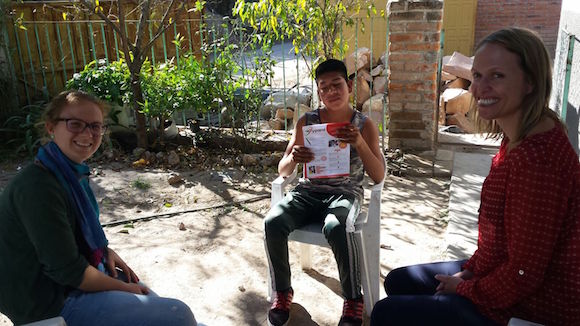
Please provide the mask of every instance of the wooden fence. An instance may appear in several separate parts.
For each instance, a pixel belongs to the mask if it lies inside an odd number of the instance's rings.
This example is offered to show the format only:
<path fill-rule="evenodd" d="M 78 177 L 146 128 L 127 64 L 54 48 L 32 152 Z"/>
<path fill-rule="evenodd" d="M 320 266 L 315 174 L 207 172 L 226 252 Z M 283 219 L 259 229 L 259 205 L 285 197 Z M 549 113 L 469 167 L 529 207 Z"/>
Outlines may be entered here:
<path fill-rule="evenodd" d="M 5 51 L 10 55 L 11 73 L 16 82 L 16 89 L 18 96 L 18 104 L 22 105 L 40 100 L 46 100 L 62 90 L 67 80 L 80 71 L 91 61 L 101 59 L 108 61 L 117 60 L 121 57 L 121 46 L 118 34 L 95 14 L 91 15 L 75 9 L 71 1 L 37 1 L 18 3 L 14 2 L 12 14 L 3 32 L 7 42 Z M 151 62 L 165 61 L 188 51 L 199 55 L 203 37 L 201 30 L 201 15 L 197 12 L 185 11 L 178 22 L 164 32 L 161 37 L 155 41 L 154 45 L 147 55 Z M 138 1 L 127 1 L 124 10 L 127 14 L 125 28 L 130 38 L 134 40 L 139 12 Z M 104 12 L 108 12 L 115 1 L 100 1 Z M 156 21 L 152 21 L 146 35 L 149 39 L 154 34 Z M 179 47 L 172 42 L 178 34 L 184 38 Z M 193 8 L 195 0 L 187 0 L 189 8 Z M 116 8 L 112 8 L 111 14 L 116 14 Z M 153 19 L 160 19 L 160 13 Z"/>

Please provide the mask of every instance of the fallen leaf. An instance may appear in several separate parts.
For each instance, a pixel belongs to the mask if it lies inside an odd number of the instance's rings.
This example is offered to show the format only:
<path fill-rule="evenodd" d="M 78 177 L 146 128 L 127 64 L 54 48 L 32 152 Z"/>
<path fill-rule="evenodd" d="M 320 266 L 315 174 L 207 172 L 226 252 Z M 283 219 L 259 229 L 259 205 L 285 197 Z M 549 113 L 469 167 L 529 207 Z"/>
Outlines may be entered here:
<path fill-rule="evenodd" d="M 129 231 L 127 229 L 123 229 L 117 232 L 120 233 L 129 234 Z"/>

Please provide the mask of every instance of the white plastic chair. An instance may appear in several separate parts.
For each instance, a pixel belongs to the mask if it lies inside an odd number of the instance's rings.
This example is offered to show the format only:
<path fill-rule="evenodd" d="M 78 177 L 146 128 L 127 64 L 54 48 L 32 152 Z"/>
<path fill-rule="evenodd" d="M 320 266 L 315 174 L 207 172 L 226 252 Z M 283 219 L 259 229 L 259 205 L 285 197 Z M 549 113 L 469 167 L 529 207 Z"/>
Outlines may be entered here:
<path fill-rule="evenodd" d="M 58 316 L 53 318 L 43 320 L 23 325 L 21 326 L 66 326 L 66 323 L 63 317 Z"/>
<path fill-rule="evenodd" d="M 359 253 L 359 260 L 361 264 L 361 283 L 364 296 L 364 302 L 367 315 L 371 314 L 374 304 L 378 301 L 379 297 L 380 276 L 379 272 L 380 250 L 380 213 L 381 195 L 384 181 L 380 181 L 382 182 L 371 187 L 371 195 L 368 207 L 366 213 L 361 204 L 361 211 L 355 223 L 355 238 L 359 243 L 360 250 Z M 300 258 L 302 269 L 311 269 L 311 258 L 310 245 L 329 247 L 326 239 L 322 231 L 322 223 L 313 223 L 293 231 L 289 236 L 289 240 L 296 241 L 301 243 L 301 251 Z M 287 177 L 279 177 L 272 182 L 271 208 L 284 197 L 284 189 L 288 185 L 296 178 L 296 170 L 292 174 Z M 268 298 L 271 302 L 273 298 L 272 294 L 275 290 L 272 288 L 271 273 L 268 273 Z"/>

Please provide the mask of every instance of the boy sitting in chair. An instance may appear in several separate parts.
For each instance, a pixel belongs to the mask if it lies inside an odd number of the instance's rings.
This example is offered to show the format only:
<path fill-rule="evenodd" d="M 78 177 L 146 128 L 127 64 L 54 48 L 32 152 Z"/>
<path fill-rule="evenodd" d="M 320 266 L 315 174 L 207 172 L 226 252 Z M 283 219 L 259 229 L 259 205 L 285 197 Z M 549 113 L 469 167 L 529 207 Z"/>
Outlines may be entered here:
<path fill-rule="evenodd" d="M 268 315 L 268 324 L 276 326 L 287 324 L 293 295 L 290 279 L 290 269 L 288 257 L 288 236 L 293 230 L 314 222 L 324 222 L 323 232 L 334 254 L 338 266 L 340 282 L 345 300 L 339 325 L 362 325 L 363 306 L 356 243 L 352 234 L 347 233 L 347 218 L 351 210 L 358 211 L 363 198 L 362 184 L 365 170 L 376 184 L 383 180 L 385 171 L 384 160 L 379 148 L 377 128 L 373 122 L 361 113 L 353 109 L 349 103 L 349 94 L 352 89 L 352 81 L 347 79 L 347 70 L 344 62 L 334 59 L 328 59 L 320 64 L 314 72 L 319 96 L 324 104 L 322 108 L 304 114 L 298 121 L 283 157 L 278 166 L 279 175 L 284 176 L 291 175 L 298 163 L 308 163 L 314 159 L 314 154 L 304 143 L 302 127 L 308 125 L 331 123 L 347 123 L 337 130 L 336 136 L 341 142 L 350 144 L 350 172 L 348 176 L 316 179 L 304 179 L 277 204 L 270 211 L 265 219 L 265 241 L 275 295 L 273 303 Z"/>

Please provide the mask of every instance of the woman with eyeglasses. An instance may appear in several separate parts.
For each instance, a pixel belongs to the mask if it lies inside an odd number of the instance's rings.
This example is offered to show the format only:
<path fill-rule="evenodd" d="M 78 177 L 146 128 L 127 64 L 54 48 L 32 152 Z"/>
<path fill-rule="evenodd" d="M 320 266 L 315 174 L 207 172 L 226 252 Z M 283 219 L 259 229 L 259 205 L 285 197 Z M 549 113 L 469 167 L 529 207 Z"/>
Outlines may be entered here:
<path fill-rule="evenodd" d="M 178 300 L 158 297 L 142 284 L 133 270 L 110 248 L 99 220 L 99 208 L 89 184 L 89 167 L 83 163 L 97 151 L 107 127 L 104 123 L 106 108 L 104 103 L 89 94 L 79 91 L 66 91 L 55 97 L 48 106 L 44 116 L 45 128 L 52 141 L 40 148 L 34 162 L 20 172 L 0 195 L 0 303 L 0 311 L 18 325 L 61 315 L 69 325 L 197 325 L 189 306 Z"/>

